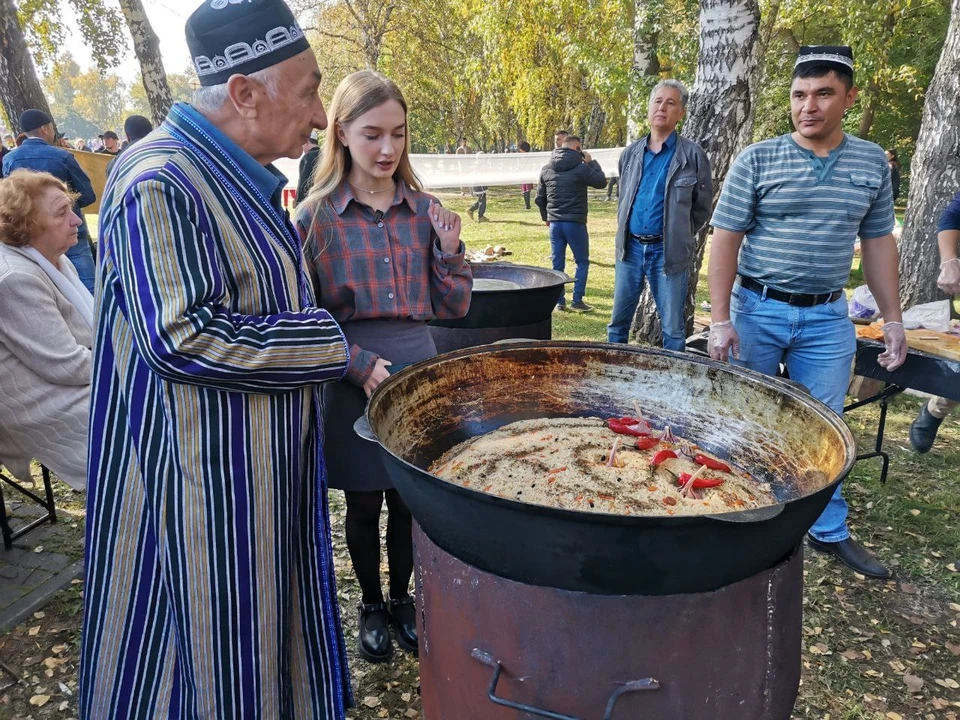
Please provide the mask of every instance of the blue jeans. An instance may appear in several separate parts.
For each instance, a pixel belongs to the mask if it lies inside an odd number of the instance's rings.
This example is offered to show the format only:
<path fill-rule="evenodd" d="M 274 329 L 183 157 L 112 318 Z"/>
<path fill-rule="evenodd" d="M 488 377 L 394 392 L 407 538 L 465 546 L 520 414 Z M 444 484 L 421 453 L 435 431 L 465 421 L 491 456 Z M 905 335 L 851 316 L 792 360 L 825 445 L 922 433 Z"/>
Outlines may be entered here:
<path fill-rule="evenodd" d="M 734 288 L 731 299 L 731 317 L 740 339 L 740 357 L 732 361 L 739 365 L 770 375 L 776 375 L 781 362 L 785 363 L 791 379 L 805 386 L 813 396 L 842 415 L 856 344 L 854 327 L 848 316 L 847 300 L 844 295 L 833 302 L 811 307 L 797 307 L 764 297 L 759 293 L 743 288 L 737 283 Z M 848 507 L 841 493 L 842 483 L 837 488 L 825 510 L 810 529 L 810 535 L 823 542 L 839 542 L 850 537 L 846 522 Z"/>
<path fill-rule="evenodd" d="M 552 262 L 553 270 L 565 271 L 565 255 L 567 246 L 571 248 L 576 266 L 575 281 L 573 291 L 573 303 L 581 302 L 585 294 L 589 268 L 589 238 L 586 224 L 582 223 L 551 221 L 549 229 L 549 235 L 551 243 Z M 560 305 L 565 301 L 561 298 Z"/>
<path fill-rule="evenodd" d="M 96 268 L 89 239 L 87 235 L 80 231 L 78 238 L 78 242 L 67 250 L 66 255 L 74 266 L 77 271 L 80 280 L 87 289 L 93 294 L 95 291 L 95 286 Z"/>
<path fill-rule="evenodd" d="M 629 237 L 626 242 L 624 260 L 616 262 L 614 297 L 611 322 L 608 326 L 608 343 L 627 343 L 630 329 L 640 298 L 645 277 L 649 284 L 661 321 L 664 349 L 683 351 L 686 339 L 684 311 L 687 291 L 687 272 L 682 272 L 672 275 L 664 275 L 663 269 L 664 257 L 664 243 L 643 244 Z"/>

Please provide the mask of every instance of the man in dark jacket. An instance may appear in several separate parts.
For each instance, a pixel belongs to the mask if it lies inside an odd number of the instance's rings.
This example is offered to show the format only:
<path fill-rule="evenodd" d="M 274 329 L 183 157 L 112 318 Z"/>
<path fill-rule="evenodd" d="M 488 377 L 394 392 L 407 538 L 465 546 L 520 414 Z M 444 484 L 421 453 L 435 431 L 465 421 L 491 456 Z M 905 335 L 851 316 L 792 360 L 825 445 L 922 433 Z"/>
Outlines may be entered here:
<path fill-rule="evenodd" d="M 89 231 L 81 209 L 96 202 L 96 195 L 89 178 L 72 155 L 68 151 L 53 145 L 56 133 L 52 119 L 44 111 L 30 108 L 22 113 L 19 120 L 20 128 L 27 136 L 22 145 L 5 156 L 2 161 L 3 175 L 8 176 L 17 169 L 24 169 L 50 173 L 67 184 L 79 197 L 72 210 L 83 220 L 78 229 L 78 242 L 67 251 L 66 255 L 75 267 L 82 283 L 93 293 L 96 270 L 91 247 Z"/>
<path fill-rule="evenodd" d="M 588 210 L 587 187 L 605 189 L 607 180 L 599 164 L 588 153 L 581 151 L 581 142 L 578 137 L 571 135 L 565 138 L 561 147 L 554 149 L 551 161 L 541 170 L 536 201 L 543 220 L 550 229 L 553 269 L 564 271 L 566 249 L 569 244 L 576 264 L 576 272 L 571 309 L 587 312 L 593 309 L 583 301 L 586 288 L 589 265 L 589 238 L 586 225 Z M 565 308 L 565 298 L 561 298 L 557 308 Z"/>
<path fill-rule="evenodd" d="M 296 200 L 297 206 L 306 197 L 312 187 L 315 168 L 320 157 L 320 149 L 318 143 L 318 132 L 313 130 L 308 141 L 303 146 L 304 153 L 300 160 L 299 167 L 298 182 Z"/>

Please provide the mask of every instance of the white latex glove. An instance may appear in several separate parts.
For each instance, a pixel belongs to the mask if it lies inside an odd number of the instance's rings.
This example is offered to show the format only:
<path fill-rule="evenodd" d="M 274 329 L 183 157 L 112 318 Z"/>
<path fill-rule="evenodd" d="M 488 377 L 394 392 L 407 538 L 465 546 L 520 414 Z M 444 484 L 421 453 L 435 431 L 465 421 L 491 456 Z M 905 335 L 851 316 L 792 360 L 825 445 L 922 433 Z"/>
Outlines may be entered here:
<path fill-rule="evenodd" d="M 907 353 L 907 342 L 902 322 L 886 322 L 882 328 L 885 346 L 885 351 L 878 356 L 877 363 L 887 371 L 893 371 L 904 363 Z"/>
<path fill-rule="evenodd" d="M 944 292 L 952 296 L 960 295 L 960 258 L 955 258 L 941 264 L 941 270 L 937 282 L 938 287 Z"/>
<path fill-rule="evenodd" d="M 708 340 L 708 348 L 711 359 L 721 361 L 727 361 L 731 356 L 738 359 L 740 346 L 739 336 L 730 320 L 716 323 L 711 323 Z"/>

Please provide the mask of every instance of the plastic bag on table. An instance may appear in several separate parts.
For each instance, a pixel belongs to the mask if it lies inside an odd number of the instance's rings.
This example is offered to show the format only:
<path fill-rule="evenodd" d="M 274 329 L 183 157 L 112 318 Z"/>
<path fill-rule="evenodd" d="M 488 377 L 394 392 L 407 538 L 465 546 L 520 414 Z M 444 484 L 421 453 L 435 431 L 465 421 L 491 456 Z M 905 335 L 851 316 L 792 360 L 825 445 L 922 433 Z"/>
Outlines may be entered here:
<path fill-rule="evenodd" d="M 853 317 L 872 320 L 879 316 L 880 312 L 873 295 L 866 285 L 862 285 L 855 288 L 848 306 L 848 313 L 850 317 Z"/>
<path fill-rule="evenodd" d="M 903 312 L 904 329 L 914 329 L 923 328 L 939 332 L 947 332 L 950 328 L 950 300 L 944 300 L 926 303 L 912 307 Z"/>

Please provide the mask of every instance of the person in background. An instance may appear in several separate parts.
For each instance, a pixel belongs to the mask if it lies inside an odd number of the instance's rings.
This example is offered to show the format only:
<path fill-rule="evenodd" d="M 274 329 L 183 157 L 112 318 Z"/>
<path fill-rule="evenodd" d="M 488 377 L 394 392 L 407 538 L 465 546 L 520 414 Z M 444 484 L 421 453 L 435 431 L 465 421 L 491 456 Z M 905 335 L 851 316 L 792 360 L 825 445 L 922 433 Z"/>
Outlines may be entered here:
<path fill-rule="evenodd" d="M 901 189 L 901 167 L 896 150 L 891 148 L 885 151 L 891 176 L 891 183 L 894 202 L 896 203 L 899 197 Z"/>
<path fill-rule="evenodd" d="M 609 202 L 613 201 L 613 192 L 615 185 L 617 188 L 617 195 L 616 199 L 619 200 L 619 177 L 610 177 L 608 181 L 606 194 L 605 201 Z"/>
<path fill-rule="evenodd" d="M 310 136 L 307 142 L 302 145 L 304 155 L 300 160 L 299 167 L 297 193 L 295 205 L 299 205 L 306 197 L 313 183 L 313 176 L 320 154 L 320 149 L 318 143 L 318 134 L 315 130 Z"/>
<path fill-rule="evenodd" d="M 350 366 L 345 380 L 324 386 L 323 418 L 329 485 L 344 490 L 346 503 L 346 542 L 363 597 L 359 605 L 359 652 L 369 662 L 383 662 L 391 656 L 390 625 L 401 648 L 416 653 L 418 645 L 415 607 L 409 588 L 413 569 L 412 520 L 409 511 L 391 482 L 380 455 L 353 431 L 354 422 L 363 414 L 369 396 L 391 372 L 437 354 L 427 323 L 432 320 L 462 318 L 469 309 L 472 287 L 471 267 L 465 262 L 460 216 L 442 207 L 434 197 L 423 192 L 409 159 L 410 137 L 406 101 L 394 82 L 380 74 L 366 69 L 347 76 L 336 89 L 330 109 L 331 120 L 314 186 L 297 210 L 296 221 L 313 274 L 319 305 L 329 310 L 344 331 L 350 347 Z M 389 570 L 389 597 L 385 603 L 380 574 L 380 516 L 384 501 L 387 507 L 386 553 Z"/>
<path fill-rule="evenodd" d="M 960 230 L 960 193 L 958 193 L 942 213 L 938 228 L 938 245 L 941 262 L 937 285 L 945 293 L 953 298 L 960 296 Z M 935 441 L 940 426 L 949 413 L 960 403 L 944 397 L 934 397 L 924 404 L 909 430 L 909 437 L 912 447 L 919 453 L 929 452 Z"/>
<path fill-rule="evenodd" d="M 474 218 L 479 223 L 489 222 L 489 218 L 486 217 L 487 195 L 488 187 L 478 185 L 471 188 L 473 194 L 477 200 L 469 207 L 467 212 L 472 221 Z M 477 164 L 485 153 L 481 150 L 477 152 Z M 477 213 L 475 218 L 474 213 Z"/>
<path fill-rule="evenodd" d="M 592 187 L 602 190 L 606 185 L 606 178 L 598 162 L 592 159 L 589 153 L 582 151 L 580 138 L 569 134 L 563 141 L 562 147 L 554 149 L 550 162 L 541 170 L 536 201 L 543 221 L 549 228 L 553 269 L 564 272 L 566 250 L 569 245 L 576 264 L 576 272 L 571 309 L 589 313 L 593 308 L 584 301 L 589 269 L 589 237 L 587 227 L 588 205 L 587 188 Z M 561 297 L 557 305 L 560 310 L 565 307 L 565 298 Z"/>
<path fill-rule="evenodd" d="M 86 141 L 80 138 L 75 141 L 74 145 L 74 149 L 78 151 L 88 152 L 92 152 Z"/>
<path fill-rule="evenodd" d="M 459 142 L 455 152 L 457 156 L 467 155 L 469 152 L 467 146 L 466 138 L 462 138 Z M 460 193 L 462 197 L 467 195 L 466 188 L 465 186 L 461 184 L 460 189 Z M 458 162 L 458 172 L 462 178 L 463 168 L 462 163 Z"/>
<path fill-rule="evenodd" d="M 524 201 L 525 210 L 531 210 L 531 193 L 534 187 L 533 183 L 523 183 L 521 186 L 521 190 Z M 531 150 L 531 145 L 526 141 L 521 141 L 518 146 L 518 152 L 523 153 L 529 153 Z"/>
<path fill-rule="evenodd" d="M 26 132 L 20 132 L 15 139 L 15 147 L 17 148 L 21 147 L 26 140 L 28 136 Z"/>
<path fill-rule="evenodd" d="M 736 158 L 728 172 L 712 221 L 714 228 L 708 271 L 712 319 L 708 341 L 711 357 L 774 376 L 785 362 L 790 378 L 841 415 L 857 343 L 843 288 L 849 280 L 856 238 L 860 236 L 864 275 L 886 322 L 883 327 L 885 350 L 877 360 L 889 372 L 903 364 L 907 350 L 899 300 L 899 270 L 890 175 L 881 147 L 843 132 L 843 116 L 857 98 L 852 50 L 845 46 L 802 46 L 796 59 L 790 93 L 791 115 L 796 132 L 751 145 Z M 847 524 L 848 508 L 839 484 L 824 511 L 807 533 L 811 549 L 830 554 L 862 575 L 883 579 L 892 574 L 874 555 L 852 538 Z"/>
<path fill-rule="evenodd" d="M 688 278 L 696 255 L 697 234 L 709 219 L 713 194 L 710 163 L 703 148 L 694 141 L 680 136 L 676 129 L 685 113 L 690 91 L 677 80 L 663 80 L 652 89 L 648 106 L 649 134 L 633 143 L 621 154 L 619 166 L 621 185 L 630 201 L 620 204 L 615 245 L 615 278 L 613 307 L 607 342 L 626 343 L 646 278 L 661 321 L 663 348 L 679 351 L 685 350 L 685 308 Z"/>
<path fill-rule="evenodd" d="M 234 3 L 205 2 L 186 19 L 186 40 L 200 84 L 190 104 L 175 103 L 160 127 L 118 163 L 107 185 L 100 214 L 102 252 L 91 408 L 89 469 L 83 627 L 77 700 L 80 720 L 294 718 L 342 720 L 353 700 L 338 607 L 319 417 L 321 384 L 342 378 L 350 358 L 346 340 L 330 314 L 316 305 L 298 235 L 281 206 L 287 181 L 272 163 L 281 158 L 296 159 L 310 131 L 326 127 L 317 59 L 295 17 L 283 0 Z M 258 48 L 257 53 L 230 53 L 237 47 Z"/>
<path fill-rule="evenodd" d="M 43 172 L 48 172 L 65 183 L 76 196 L 74 211 L 82 220 L 78 236 L 78 242 L 67 250 L 67 254 L 85 287 L 93 293 L 96 274 L 96 267 L 93 257 L 89 231 L 81 209 L 96 202 L 96 194 L 89 178 L 69 151 L 54 146 L 55 131 L 52 119 L 43 111 L 32 109 L 24 112 L 20 118 L 20 125 L 26 138 L 21 146 L 6 156 L 3 161 L 4 174 L 8 175 L 19 168 Z"/>
<path fill-rule="evenodd" d="M 3 159 L 12 151 L 4 144 L 0 144 L 0 178 L 4 178 L 4 174 L 2 169 L 3 165 Z"/>
<path fill-rule="evenodd" d="M 570 136 L 571 133 L 569 131 L 560 129 L 562 130 L 557 130 L 554 134 L 554 149 L 558 149 L 562 147 L 565 139 Z"/>
<path fill-rule="evenodd" d="M 100 154 L 118 155 L 121 150 L 118 136 L 113 130 L 109 130 L 98 136 L 103 144 L 96 152 Z"/>
<path fill-rule="evenodd" d="M 126 153 L 127 149 L 148 136 L 153 130 L 153 125 L 149 119 L 141 115 L 131 115 L 125 120 L 124 127 L 124 133 L 126 137 L 126 142 L 120 154 L 109 161 L 106 168 L 106 173 L 108 177 L 111 173 L 120 156 Z"/>
<path fill-rule="evenodd" d="M 77 242 L 81 219 L 74 211 L 76 197 L 64 182 L 48 173 L 20 169 L 0 183 L 0 462 L 21 478 L 29 478 L 31 459 L 37 459 L 76 491 L 85 489 L 93 336 L 93 298 L 64 253 Z"/>
<path fill-rule="evenodd" d="M 3 135 L 2 142 L 2 146 L 8 149 L 12 149 L 16 146 L 14 137 L 11 133 L 7 133 Z"/>

